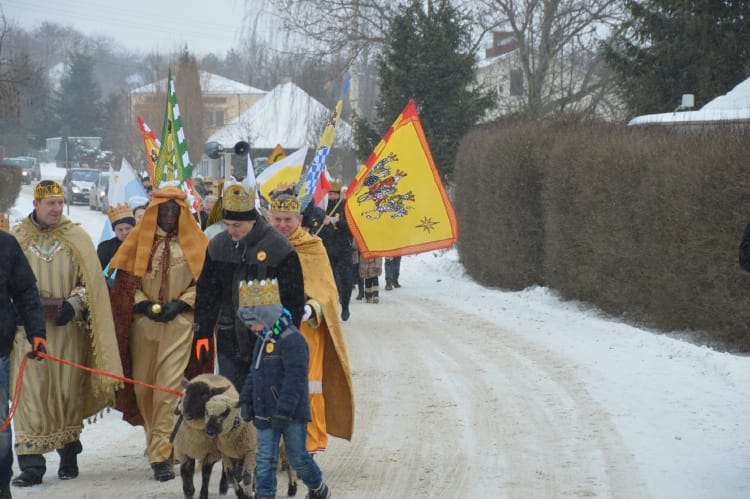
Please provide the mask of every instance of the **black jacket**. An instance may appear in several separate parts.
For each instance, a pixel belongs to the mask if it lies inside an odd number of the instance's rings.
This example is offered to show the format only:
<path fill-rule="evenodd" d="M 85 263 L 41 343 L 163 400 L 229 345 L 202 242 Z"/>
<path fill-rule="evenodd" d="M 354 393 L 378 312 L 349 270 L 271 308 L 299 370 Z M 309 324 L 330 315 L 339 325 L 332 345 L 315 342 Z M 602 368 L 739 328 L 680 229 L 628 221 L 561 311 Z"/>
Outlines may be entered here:
<path fill-rule="evenodd" d="M 122 242 L 118 237 L 114 237 L 110 239 L 105 241 L 104 241 L 99 244 L 97 248 L 97 252 L 102 268 L 105 269 L 116 252 L 119 248 Z"/>
<path fill-rule="evenodd" d="M 344 258 L 351 259 L 353 250 L 352 237 L 345 215 L 345 201 L 340 202 L 331 200 L 328 203 L 327 216 L 339 216 L 339 221 L 335 223 L 330 223 L 324 226 L 319 235 L 323 241 L 325 247 L 333 267 L 336 262 Z"/>
<path fill-rule="evenodd" d="M 12 349 L 15 336 L 17 323 L 21 323 L 25 328 L 27 337 L 32 345 L 34 336 L 46 338 L 44 315 L 34 274 L 15 237 L 7 233 L 0 231 L 0 356 L 8 355 Z"/>
<path fill-rule="evenodd" d="M 260 217 L 250 233 L 236 244 L 225 230 L 210 240 L 201 274 L 197 282 L 195 308 L 195 339 L 210 338 L 216 326 L 217 350 L 230 357 L 250 361 L 255 335 L 237 318 L 239 280 L 278 278 L 281 303 L 292 315 L 292 322 L 299 327 L 304 309 L 305 299 L 301 265 L 297 254 L 290 242 Z"/>

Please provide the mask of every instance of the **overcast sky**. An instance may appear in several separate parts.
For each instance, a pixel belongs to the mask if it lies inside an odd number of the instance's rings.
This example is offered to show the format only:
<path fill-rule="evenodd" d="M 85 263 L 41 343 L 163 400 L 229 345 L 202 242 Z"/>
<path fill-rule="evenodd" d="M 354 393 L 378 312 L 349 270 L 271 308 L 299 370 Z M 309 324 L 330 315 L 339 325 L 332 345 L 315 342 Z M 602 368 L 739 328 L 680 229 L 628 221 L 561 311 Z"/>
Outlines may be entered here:
<path fill-rule="evenodd" d="M 87 35 L 101 35 L 110 36 L 126 49 L 144 52 L 158 51 L 162 53 L 180 49 L 186 43 L 191 51 L 199 55 L 212 52 L 221 57 L 225 56 L 227 51 L 237 46 L 245 9 L 243 0 L 215 0 L 211 2 L 196 0 L 126 0 L 122 1 L 100 0 L 0 0 L 0 6 L 6 17 L 27 29 L 38 27 L 44 20 L 72 27 Z"/>

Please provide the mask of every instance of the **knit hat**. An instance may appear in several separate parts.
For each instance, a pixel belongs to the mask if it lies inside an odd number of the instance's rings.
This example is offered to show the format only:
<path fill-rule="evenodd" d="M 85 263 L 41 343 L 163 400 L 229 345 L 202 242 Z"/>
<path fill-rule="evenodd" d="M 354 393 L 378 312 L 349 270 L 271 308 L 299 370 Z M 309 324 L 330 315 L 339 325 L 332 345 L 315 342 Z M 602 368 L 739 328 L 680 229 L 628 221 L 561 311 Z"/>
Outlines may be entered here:
<path fill-rule="evenodd" d="M 127 202 L 130 207 L 130 209 L 134 211 L 138 208 L 142 207 L 148 204 L 150 198 L 142 196 L 136 195 L 129 198 Z"/>
<path fill-rule="evenodd" d="M 326 215 L 325 211 L 311 203 L 303 210 L 302 227 L 310 229 L 310 233 L 316 234 L 323 223 Z"/>

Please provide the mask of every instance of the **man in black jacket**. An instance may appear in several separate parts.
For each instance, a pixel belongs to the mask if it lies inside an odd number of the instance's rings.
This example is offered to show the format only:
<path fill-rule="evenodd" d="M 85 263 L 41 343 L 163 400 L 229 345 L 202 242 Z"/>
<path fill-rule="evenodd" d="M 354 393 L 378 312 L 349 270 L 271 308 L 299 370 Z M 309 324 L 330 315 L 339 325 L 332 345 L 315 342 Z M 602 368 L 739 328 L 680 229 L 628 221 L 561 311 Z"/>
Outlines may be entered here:
<path fill-rule="evenodd" d="M 18 322 L 23 325 L 27 339 L 32 345 L 34 351 L 46 352 L 46 338 L 44 314 L 34 274 L 15 237 L 0 230 L 0 421 L 4 421 L 8 414 L 9 406 L 9 354 L 13 347 Z M 0 498 L 11 497 L 9 486 L 12 473 L 12 463 L 13 459 L 11 426 L 9 425 L 0 435 Z"/>
<path fill-rule="evenodd" d="M 215 236 L 209 243 L 202 272 L 197 282 L 195 308 L 195 339 L 196 357 L 200 360 L 208 355 L 210 341 L 216 331 L 217 353 L 220 374 L 230 379 L 239 392 L 242 388 L 250 365 L 255 336 L 237 317 L 239 282 L 277 278 L 283 307 L 291 312 L 294 325 L 299 327 L 303 315 L 305 299 L 301 265 L 297 254 L 288 239 L 277 231 L 256 211 L 254 193 L 247 193 L 239 183 L 224 186 L 222 217 L 226 230 Z"/>
<path fill-rule="evenodd" d="M 326 249 L 334 276 L 341 306 L 341 321 L 347 321 L 350 316 L 349 307 L 351 295 L 354 285 L 354 275 L 352 271 L 352 257 L 353 247 L 352 236 L 345 217 L 345 200 L 341 194 L 341 183 L 333 180 L 328 196 L 328 202 L 325 219 L 319 234 Z"/>

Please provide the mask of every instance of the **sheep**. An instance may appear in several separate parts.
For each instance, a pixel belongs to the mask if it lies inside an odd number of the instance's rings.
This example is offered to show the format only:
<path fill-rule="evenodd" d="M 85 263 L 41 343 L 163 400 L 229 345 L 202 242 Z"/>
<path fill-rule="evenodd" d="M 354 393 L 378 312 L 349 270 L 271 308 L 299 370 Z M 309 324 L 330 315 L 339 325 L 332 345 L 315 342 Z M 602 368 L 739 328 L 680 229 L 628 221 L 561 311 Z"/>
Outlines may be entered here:
<path fill-rule="evenodd" d="M 215 440 L 207 437 L 205 431 L 206 417 L 206 403 L 213 397 L 223 393 L 238 398 L 238 394 L 231 382 L 225 377 L 215 374 L 202 374 L 192 379 L 185 385 L 182 400 L 178 402 L 174 413 L 179 416 L 172 435 L 175 459 L 180 462 L 180 474 L 182 479 L 183 491 L 186 498 L 192 498 L 195 492 L 193 481 L 196 460 L 201 463 L 202 483 L 199 498 L 208 498 L 208 487 L 211 473 L 214 463 L 221 459 L 221 453 L 218 448 Z M 220 493 L 226 493 L 227 487 L 220 484 Z"/>
<path fill-rule="evenodd" d="M 252 423 L 243 420 L 238 405 L 239 398 L 236 393 L 227 392 L 210 398 L 206 404 L 206 411 L 205 434 L 209 439 L 213 439 L 221 454 L 224 472 L 239 498 L 253 497 L 254 489 L 254 476 L 255 460 L 257 449 L 257 433 Z"/>

